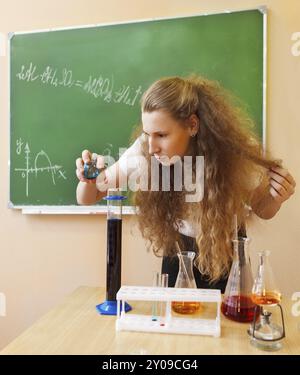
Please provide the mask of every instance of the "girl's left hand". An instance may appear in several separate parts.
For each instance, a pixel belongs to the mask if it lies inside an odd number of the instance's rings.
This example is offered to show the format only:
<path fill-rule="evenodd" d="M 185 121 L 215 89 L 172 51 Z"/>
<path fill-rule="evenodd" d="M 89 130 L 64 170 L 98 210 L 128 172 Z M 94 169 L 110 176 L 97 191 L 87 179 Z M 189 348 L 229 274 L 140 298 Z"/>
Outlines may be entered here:
<path fill-rule="evenodd" d="M 274 200 L 281 204 L 288 199 L 289 199 L 292 194 L 294 194 L 296 183 L 294 179 L 287 169 L 279 167 L 275 167 L 270 169 L 267 173 L 269 177 L 270 190 L 269 191 Z"/>

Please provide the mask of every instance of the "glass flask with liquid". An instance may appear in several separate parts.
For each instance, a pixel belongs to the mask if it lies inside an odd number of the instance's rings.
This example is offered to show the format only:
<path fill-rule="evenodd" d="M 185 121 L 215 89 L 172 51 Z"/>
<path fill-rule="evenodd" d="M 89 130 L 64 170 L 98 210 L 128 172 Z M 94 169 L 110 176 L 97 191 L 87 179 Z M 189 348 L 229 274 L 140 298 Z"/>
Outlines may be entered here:
<path fill-rule="evenodd" d="M 263 251 L 258 253 L 259 257 L 259 261 L 257 273 L 254 282 L 252 290 L 252 299 L 256 306 L 253 322 L 248 331 L 251 338 L 251 344 L 260 349 L 270 351 L 282 349 L 282 340 L 285 336 L 285 332 L 283 312 L 282 308 L 280 304 L 281 298 L 281 294 L 275 282 L 275 280 L 269 261 L 270 251 Z M 279 308 L 281 319 L 280 325 L 272 321 L 272 312 L 266 310 L 267 307 L 270 311 L 273 308 Z"/>
<path fill-rule="evenodd" d="M 233 261 L 228 280 L 221 308 L 222 313 L 228 318 L 237 322 L 252 322 L 254 316 L 255 304 L 251 298 L 251 294 L 253 283 L 253 279 L 249 254 L 249 243 L 250 239 L 246 237 L 239 237 L 233 241 L 233 246 L 234 254 Z"/>
<path fill-rule="evenodd" d="M 177 255 L 179 259 L 179 269 L 175 285 L 176 288 L 197 288 L 194 276 L 193 269 L 193 261 L 195 256 L 195 252 L 189 251 L 180 251 Z M 185 302 L 179 301 L 173 301 L 171 305 L 174 312 L 181 314 L 192 314 L 197 312 L 200 308 L 200 302 L 184 301 Z"/>
<path fill-rule="evenodd" d="M 259 257 L 259 263 L 257 273 L 252 290 L 252 299 L 255 304 L 260 305 L 265 305 L 274 306 L 279 304 L 281 300 L 281 294 L 279 290 L 276 285 L 274 276 L 270 265 L 269 260 L 270 251 L 263 251 L 258 253 Z"/>

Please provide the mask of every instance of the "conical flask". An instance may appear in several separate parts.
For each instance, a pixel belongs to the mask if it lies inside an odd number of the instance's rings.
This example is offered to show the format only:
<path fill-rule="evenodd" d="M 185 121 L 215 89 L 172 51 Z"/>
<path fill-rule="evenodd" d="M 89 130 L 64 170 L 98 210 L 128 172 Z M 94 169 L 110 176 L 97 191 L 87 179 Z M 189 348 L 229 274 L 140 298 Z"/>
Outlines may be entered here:
<path fill-rule="evenodd" d="M 252 291 L 252 299 L 256 306 L 254 320 L 248 332 L 251 337 L 251 344 L 263 350 L 279 350 L 282 346 L 282 340 L 285 336 L 285 331 L 283 310 L 280 304 L 281 298 L 281 294 L 275 282 L 274 276 L 269 261 L 270 251 L 259 252 L 259 264 Z M 264 309 L 268 307 L 278 307 L 281 314 L 281 321 L 279 325 L 272 321 L 271 317 L 272 313 Z M 255 322 L 257 319 L 259 315 L 259 322 Z"/>
<path fill-rule="evenodd" d="M 195 252 L 189 251 L 180 251 L 177 255 L 179 259 L 179 269 L 175 285 L 175 288 L 197 288 L 194 276 L 193 269 L 193 261 L 195 256 Z M 178 301 L 172 301 L 172 308 L 174 312 L 182 314 L 191 314 L 195 313 L 199 310 L 200 306 L 200 302 Z"/>
<path fill-rule="evenodd" d="M 253 283 L 253 279 L 249 255 L 249 238 L 243 237 L 237 237 L 239 238 L 233 241 L 234 257 L 227 284 L 221 308 L 222 313 L 229 319 L 239 322 L 251 322 L 253 321 L 255 306 L 251 298 L 251 294 Z"/>
<path fill-rule="evenodd" d="M 272 269 L 270 265 L 269 260 L 270 251 L 266 250 L 258 253 L 259 257 L 259 264 L 252 291 L 252 300 L 258 305 L 266 305 L 273 306 L 279 304 L 281 300 L 281 294 L 276 284 Z"/>

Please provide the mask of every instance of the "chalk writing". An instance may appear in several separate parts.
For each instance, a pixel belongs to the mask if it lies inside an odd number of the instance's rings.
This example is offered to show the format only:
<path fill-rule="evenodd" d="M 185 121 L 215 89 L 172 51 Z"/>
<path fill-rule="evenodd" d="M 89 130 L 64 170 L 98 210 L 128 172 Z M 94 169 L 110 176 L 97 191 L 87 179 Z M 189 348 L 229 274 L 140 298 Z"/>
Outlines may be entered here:
<path fill-rule="evenodd" d="M 107 147 L 103 150 L 102 155 L 112 156 L 112 152 L 113 146 L 111 143 L 107 143 L 106 146 Z"/>
<path fill-rule="evenodd" d="M 17 155 L 20 155 L 22 150 L 23 143 L 21 138 L 20 138 L 16 140 L 16 144 L 17 148 L 16 146 L 16 151 Z"/>
<path fill-rule="evenodd" d="M 16 142 L 16 151 L 17 155 L 21 155 L 23 150 L 25 157 L 25 168 L 15 168 L 14 171 L 21 173 L 22 178 L 25 178 L 26 184 L 25 183 L 26 196 L 29 197 L 29 181 L 30 175 L 34 174 L 37 179 L 38 174 L 46 172 L 50 173 L 51 183 L 56 186 L 56 178 L 60 178 L 67 179 L 66 174 L 62 166 L 58 165 L 53 165 L 48 155 L 44 150 L 40 150 L 36 155 L 34 159 L 33 165 L 31 165 L 31 157 L 30 155 L 31 151 L 27 142 L 23 148 L 24 143 L 20 137 Z"/>
<path fill-rule="evenodd" d="M 40 77 L 37 75 L 35 75 L 36 68 L 32 63 L 30 63 L 29 67 L 26 68 L 23 64 L 19 73 L 17 73 L 17 78 L 19 78 L 21 80 L 29 82 L 32 82 L 38 79 Z"/>
<path fill-rule="evenodd" d="M 31 83 L 37 81 L 44 85 L 48 85 L 53 87 L 76 88 L 82 89 L 85 93 L 90 95 L 97 99 L 101 98 L 104 102 L 109 103 L 113 102 L 119 104 L 124 104 L 129 106 L 133 106 L 137 103 L 142 93 L 142 86 L 133 87 L 128 84 L 116 86 L 113 74 L 110 78 L 100 75 L 96 77 L 89 75 L 86 80 L 75 79 L 74 75 L 72 70 L 65 67 L 61 70 L 49 65 L 42 70 L 39 70 L 37 66 L 32 62 L 27 65 L 21 65 L 20 69 L 16 76 L 20 81 Z"/>

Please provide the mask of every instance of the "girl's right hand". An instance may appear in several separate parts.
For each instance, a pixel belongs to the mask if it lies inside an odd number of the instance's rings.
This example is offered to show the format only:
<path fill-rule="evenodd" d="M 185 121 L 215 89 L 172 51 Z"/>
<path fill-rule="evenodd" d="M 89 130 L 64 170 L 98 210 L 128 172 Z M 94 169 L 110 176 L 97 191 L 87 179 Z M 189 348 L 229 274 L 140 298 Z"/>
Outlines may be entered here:
<path fill-rule="evenodd" d="M 97 168 L 101 169 L 105 167 L 105 164 L 104 157 L 100 155 L 98 155 L 87 150 L 82 151 L 82 157 L 76 159 L 76 175 L 78 179 L 82 182 L 90 183 L 94 183 L 96 182 L 96 178 L 92 179 L 89 179 L 85 178 L 84 173 L 84 164 L 86 163 L 88 164 L 92 162 L 92 160 L 97 160 L 96 165 Z"/>

